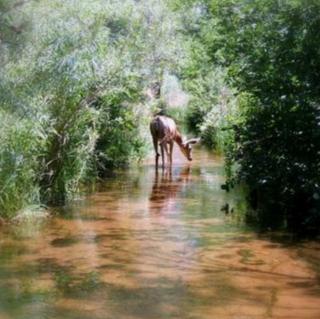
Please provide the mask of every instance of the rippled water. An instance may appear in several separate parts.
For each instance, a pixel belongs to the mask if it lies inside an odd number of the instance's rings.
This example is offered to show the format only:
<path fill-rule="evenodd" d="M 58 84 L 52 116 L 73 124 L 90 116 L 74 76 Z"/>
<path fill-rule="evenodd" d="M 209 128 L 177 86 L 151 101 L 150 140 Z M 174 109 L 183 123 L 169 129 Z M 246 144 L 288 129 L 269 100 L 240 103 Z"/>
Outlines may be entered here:
<path fill-rule="evenodd" d="M 118 173 L 115 177 L 107 179 L 96 193 L 59 210 L 56 216 L 45 221 L 33 221 L 1 229 L 0 238 L 0 319 L 16 318 L 139 319 L 177 318 L 186 319 L 233 318 L 237 319 L 258 318 L 320 318 L 320 294 L 319 275 L 320 245 L 316 243 L 305 243 L 293 244 L 270 237 L 257 235 L 236 223 L 236 212 L 225 215 L 220 208 L 227 202 L 237 210 L 241 201 L 240 195 L 225 193 L 220 187 L 224 179 L 221 159 L 199 149 L 194 156 L 196 160 L 189 166 L 179 157 L 172 170 L 156 173 L 152 162 Z"/>

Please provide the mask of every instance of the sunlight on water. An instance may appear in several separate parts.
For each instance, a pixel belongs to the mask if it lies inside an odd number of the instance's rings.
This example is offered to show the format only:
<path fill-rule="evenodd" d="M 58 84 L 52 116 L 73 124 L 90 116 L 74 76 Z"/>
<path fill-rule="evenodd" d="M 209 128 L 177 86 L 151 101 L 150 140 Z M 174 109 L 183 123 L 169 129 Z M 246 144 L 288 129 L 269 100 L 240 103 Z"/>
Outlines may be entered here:
<path fill-rule="evenodd" d="M 220 209 L 227 202 L 234 207 L 238 207 L 239 195 L 225 193 L 220 186 L 224 182 L 222 160 L 202 150 L 197 150 L 194 156 L 195 161 L 188 165 L 179 155 L 172 170 L 159 171 L 156 175 L 152 160 L 143 165 L 120 172 L 101 185 L 98 192 L 58 210 L 55 216 L 45 222 L 16 225 L 7 230 L 3 229 L 0 238 L 0 319 L 19 318 L 75 318 L 79 319 L 112 318 L 129 319 L 176 318 L 191 319 L 233 318 L 237 319 L 258 318 L 320 318 L 319 256 L 320 246 L 316 243 L 302 243 L 293 245 L 265 236 L 259 236 L 237 224 L 232 214 L 226 215 Z"/>

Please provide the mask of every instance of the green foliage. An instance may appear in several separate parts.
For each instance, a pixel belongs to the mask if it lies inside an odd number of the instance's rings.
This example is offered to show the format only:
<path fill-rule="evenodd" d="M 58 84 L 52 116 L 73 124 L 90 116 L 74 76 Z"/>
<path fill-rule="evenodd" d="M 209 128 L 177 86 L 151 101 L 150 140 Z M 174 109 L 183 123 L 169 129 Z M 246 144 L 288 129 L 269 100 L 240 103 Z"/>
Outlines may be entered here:
<path fill-rule="evenodd" d="M 4 112 L 0 112 L 0 120 L 2 124 L 0 128 L 0 136 L 1 140 L 0 151 L 0 216 L 13 217 L 15 213 L 24 207 L 33 203 L 39 203 L 39 189 L 37 183 L 37 174 L 39 167 L 37 160 L 38 151 L 44 149 L 44 139 L 42 133 L 41 128 L 26 120 L 22 120 L 18 121 L 13 117 Z"/>
<path fill-rule="evenodd" d="M 229 122 L 229 119 L 236 110 L 236 105 L 235 90 L 230 88 L 227 82 L 227 72 L 226 68 L 213 64 L 206 39 L 206 32 L 214 33 L 214 30 L 209 30 L 208 23 L 211 27 L 211 19 L 208 19 L 208 7 L 204 1 L 196 1 L 192 0 L 187 3 L 183 1 L 173 1 L 176 10 L 182 11 L 184 29 L 182 30 L 184 37 L 184 46 L 186 53 L 183 63 L 180 66 L 180 75 L 184 89 L 189 94 L 190 98 L 186 114 L 186 120 L 188 128 L 200 136 L 204 144 L 212 148 L 222 150 L 228 137 L 229 132 L 225 129 Z"/>
<path fill-rule="evenodd" d="M 100 98 L 96 106 L 100 109 L 100 116 L 98 120 L 98 128 L 99 136 L 95 150 L 96 160 L 96 166 L 100 175 L 103 175 L 107 169 L 118 167 L 128 163 L 133 160 L 143 157 L 145 149 L 145 141 L 139 130 L 144 117 L 143 111 L 134 106 L 129 103 L 135 93 L 135 88 L 131 88 L 130 92 L 126 90 L 110 93 Z"/>
<path fill-rule="evenodd" d="M 0 0 L 0 24 L 1 28 L 0 39 L 0 50 L 9 52 L 12 54 L 20 49 L 21 49 L 21 44 L 27 40 L 26 33 L 27 30 L 30 30 L 30 20 L 24 15 L 23 11 L 19 10 L 20 8 L 24 6 L 25 2 L 17 0 Z M 4 57 L 2 54 L 0 57 L 0 63 Z"/>
<path fill-rule="evenodd" d="M 60 203 L 72 197 L 83 183 L 103 175 L 108 170 L 141 158 L 145 150 L 148 118 L 157 107 L 180 115 L 185 113 L 184 108 L 166 110 L 162 100 L 147 104 L 143 94 L 150 83 L 162 82 L 166 74 L 172 74 L 179 79 L 190 98 L 186 116 L 189 126 L 200 135 L 205 144 L 225 151 L 229 184 L 244 181 L 248 186 L 252 204 L 257 209 L 254 217 L 266 225 L 287 225 L 292 229 L 317 229 L 320 221 L 320 150 L 319 137 L 320 57 L 320 3 L 315 0 L 242 0 L 166 0 L 82 1 L 76 5 L 73 0 L 13 1 L 0 0 L 0 68 L 0 131 L 2 142 L 0 146 L 0 215 L 11 216 L 18 210 L 32 203 Z"/>
<path fill-rule="evenodd" d="M 181 68 L 181 75 L 184 87 L 191 96 L 187 117 L 188 125 L 202 136 L 202 140 L 209 146 L 224 149 L 229 186 L 244 181 L 248 186 L 250 200 L 255 210 L 251 212 L 253 218 L 266 227 L 285 226 L 295 231 L 307 230 L 317 232 L 320 223 L 319 204 L 320 167 L 319 120 L 320 64 L 319 54 L 320 3 L 314 0 L 302 1 L 252 0 L 254 1 L 216 0 L 190 1 L 186 4 L 182 1 L 173 1 L 175 10 L 182 10 L 185 23 L 183 33 L 185 37 L 187 56 Z"/>
<path fill-rule="evenodd" d="M 177 65 L 182 52 L 177 31 L 179 18 L 167 5 L 166 1 L 107 1 L 102 0 L 86 1 L 75 4 L 74 0 L 31 1 L 0 1 L 1 14 L 0 58 L 0 106 L 12 120 L 13 126 L 2 128 L 1 135 L 11 141 L 0 147 L 1 161 L 1 180 L 5 186 L 1 195 L 1 215 L 11 215 L 26 204 L 40 202 L 47 204 L 62 203 L 74 195 L 82 184 L 103 174 L 106 170 L 141 158 L 145 150 L 145 136 L 148 129 L 146 122 L 150 113 L 149 106 L 144 104 L 143 92 L 150 82 L 161 79 L 163 72 Z M 6 150 L 10 148 L 23 159 L 16 168 Z M 1 126 L 6 120 L 3 116 L 0 120 Z M 30 140 L 23 141 L 27 134 Z M 25 187 L 31 184 L 35 187 Z"/>
<path fill-rule="evenodd" d="M 92 164 L 92 158 L 95 146 L 97 135 L 94 125 L 97 115 L 89 108 L 82 106 L 80 101 L 71 97 L 65 97 L 61 95 L 56 95 L 56 99 L 51 101 L 50 106 L 50 117 L 41 124 L 45 127 L 46 135 L 46 145 L 45 152 L 39 158 L 41 165 L 40 183 L 42 199 L 45 203 L 56 203 L 63 202 L 77 192 L 81 181 L 85 180 Z"/>
<path fill-rule="evenodd" d="M 216 70 L 208 72 L 195 78 L 194 80 L 187 80 L 185 86 L 192 95 L 187 114 L 187 122 L 190 128 L 200 135 L 204 143 L 211 148 L 223 149 L 226 137 L 228 133 L 225 129 L 229 122 L 229 119 L 235 111 L 236 107 L 234 93 L 227 87 L 225 79 L 225 74 L 221 69 L 217 68 Z"/>
<path fill-rule="evenodd" d="M 319 97 L 319 50 L 320 4 L 316 1 L 275 1 L 271 0 L 238 2 L 228 0 L 210 2 L 211 22 L 206 27 L 214 27 L 216 31 L 212 33 L 206 32 L 205 41 L 212 62 L 228 68 L 229 82 L 236 86 L 240 92 L 248 92 L 239 99 L 239 113 L 233 127 L 233 138 L 228 152 L 229 164 L 238 163 L 236 179 L 244 180 L 249 185 L 251 201 L 257 210 L 256 218 L 266 226 L 275 226 L 287 225 L 291 230 L 300 231 L 305 229 L 317 231 L 320 220 L 319 207 L 319 178 L 320 174 L 319 157 L 320 152 L 319 135 Z"/>

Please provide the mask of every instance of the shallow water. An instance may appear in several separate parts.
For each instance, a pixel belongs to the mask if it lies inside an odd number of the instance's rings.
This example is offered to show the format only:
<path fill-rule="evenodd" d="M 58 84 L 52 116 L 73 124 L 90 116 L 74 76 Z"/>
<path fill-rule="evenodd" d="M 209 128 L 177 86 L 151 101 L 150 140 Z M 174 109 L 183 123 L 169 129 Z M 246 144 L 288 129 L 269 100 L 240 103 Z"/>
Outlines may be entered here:
<path fill-rule="evenodd" d="M 238 224 L 235 217 L 241 204 L 241 195 L 227 194 L 219 187 L 224 180 L 221 159 L 199 149 L 194 155 L 195 161 L 189 165 L 178 155 L 173 169 L 156 174 L 152 161 L 131 169 L 120 172 L 100 185 L 99 191 L 62 209 L 56 210 L 57 215 L 45 221 L 31 221 L 3 228 L 0 234 L 0 319 L 18 318 L 133 319 L 173 318 L 192 319 L 233 318 L 237 319 L 258 318 L 320 318 L 320 296 L 319 273 L 320 243 L 304 243 L 294 244 L 269 236 L 260 236 Z M 236 209 L 235 213 L 225 215 L 220 208 L 227 202 Z"/>

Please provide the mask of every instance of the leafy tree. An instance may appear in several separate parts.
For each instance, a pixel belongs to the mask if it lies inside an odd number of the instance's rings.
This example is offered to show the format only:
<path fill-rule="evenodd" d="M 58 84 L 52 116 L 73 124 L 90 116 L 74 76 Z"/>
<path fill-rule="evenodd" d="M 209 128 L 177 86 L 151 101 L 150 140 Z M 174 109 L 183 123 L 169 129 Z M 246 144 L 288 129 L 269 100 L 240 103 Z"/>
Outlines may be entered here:
<path fill-rule="evenodd" d="M 170 10 L 166 1 L 107 1 L 99 0 L 76 2 L 72 0 L 36 1 L 2 1 L 0 2 L 1 44 L 0 106 L 3 112 L 3 121 L 10 116 L 19 128 L 30 128 L 28 142 L 15 153 L 15 157 L 26 159 L 20 164 L 28 166 L 26 154 L 32 153 L 35 164 L 28 175 L 22 174 L 19 178 L 19 184 L 24 185 L 32 179 L 36 185 L 35 191 L 42 202 L 51 204 L 62 202 L 72 197 L 82 183 L 95 178 L 114 166 L 126 164 L 131 160 L 141 157 L 144 151 L 145 123 L 150 111 L 142 93 L 151 81 L 159 80 L 166 69 L 170 70 L 177 64 L 182 53 L 179 44 L 179 36 L 177 32 L 179 20 L 177 14 Z M 0 148 L 0 156 L 3 160 L 2 165 L 11 167 L 6 152 L 6 145 L 2 144 Z M 1 130 L 1 139 L 14 139 L 14 130 Z M 12 200 L 19 196 L 20 188 L 17 182 L 10 195 Z M 39 129 L 44 142 L 34 145 L 33 140 Z M 6 184 L 10 178 L 9 174 L 2 174 L 0 184 Z M 1 214 L 5 215 L 7 204 L 3 204 Z M 21 202 L 20 208 L 31 201 Z M 30 193 L 26 189 L 25 198 Z"/>
<path fill-rule="evenodd" d="M 242 179 L 249 185 L 252 201 L 258 209 L 257 218 L 269 227 L 274 222 L 279 226 L 285 222 L 292 230 L 318 229 L 320 219 L 319 208 L 320 145 L 319 98 L 320 69 L 319 50 L 320 5 L 318 1 L 277 1 L 273 0 L 253 1 L 210 1 L 209 6 L 212 19 L 204 29 L 204 38 L 212 62 L 228 68 L 229 82 L 242 92 L 239 107 L 240 114 L 234 127 L 234 144 L 229 147 L 229 158 L 240 164 L 237 174 L 237 179 Z M 209 28 L 214 28 L 215 32 L 208 32 Z"/>

